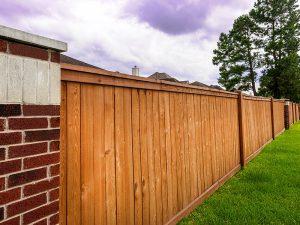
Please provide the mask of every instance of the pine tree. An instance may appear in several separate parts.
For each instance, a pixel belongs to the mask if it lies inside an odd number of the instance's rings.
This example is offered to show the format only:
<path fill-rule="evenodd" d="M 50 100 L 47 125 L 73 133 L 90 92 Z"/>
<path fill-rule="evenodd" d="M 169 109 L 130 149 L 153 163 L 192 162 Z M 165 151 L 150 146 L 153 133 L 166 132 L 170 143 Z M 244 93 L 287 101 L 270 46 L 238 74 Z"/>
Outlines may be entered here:
<path fill-rule="evenodd" d="M 254 8 L 250 13 L 251 17 L 253 17 L 261 32 L 259 35 L 262 41 L 264 54 L 263 60 L 264 64 L 263 71 L 260 81 L 260 94 L 268 96 L 272 95 L 277 98 L 285 97 L 293 100 L 297 100 L 299 95 L 300 90 L 298 88 L 300 84 L 299 75 L 299 65 L 300 59 L 298 54 L 300 43 L 299 35 L 300 33 L 300 26 L 299 21 L 300 15 L 297 3 L 297 0 L 259 0 L 255 3 Z"/>
<path fill-rule="evenodd" d="M 218 44 L 218 48 L 214 52 L 213 65 L 219 65 L 220 78 L 217 81 L 228 90 L 233 90 L 237 89 L 245 91 L 252 90 L 253 94 L 257 96 L 256 87 L 257 74 L 256 70 L 260 67 L 260 50 L 259 52 L 260 42 L 256 35 L 258 28 L 252 19 L 248 15 L 244 15 L 236 19 L 233 25 L 233 27 L 228 34 L 221 33 Z"/>

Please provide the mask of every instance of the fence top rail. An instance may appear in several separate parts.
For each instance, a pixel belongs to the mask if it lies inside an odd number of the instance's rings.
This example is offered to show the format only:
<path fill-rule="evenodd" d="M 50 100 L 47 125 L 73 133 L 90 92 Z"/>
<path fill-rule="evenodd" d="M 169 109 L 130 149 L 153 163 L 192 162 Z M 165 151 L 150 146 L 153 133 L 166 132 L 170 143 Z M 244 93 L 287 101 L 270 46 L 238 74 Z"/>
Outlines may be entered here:
<path fill-rule="evenodd" d="M 283 99 L 276 99 L 272 100 L 275 102 L 279 102 L 283 103 L 287 100 Z"/>
<path fill-rule="evenodd" d="M 208 95 L 212 96 L 234 98 L 238 98 L 238 93 L 219 90 L 215 89 L 207 88 L 184 84 L 174 82 L 148 78 L 136 76 L 109 71 L 102 69 L 93 68 L 61 63 L 62 74 L 61 79 L 63 81 L 67 81 L 85 83 L 114 86 L 134 88 L 140 89 L 157 90 L 175 92 L 195 94 Z"/>
<path fill-rule="evenodd" d="M 271 98 L 262 97 L 258 96 L 254 96 L 244 95 L 244 99 L 247 100 L 262 101 L 271 101 Z"/>

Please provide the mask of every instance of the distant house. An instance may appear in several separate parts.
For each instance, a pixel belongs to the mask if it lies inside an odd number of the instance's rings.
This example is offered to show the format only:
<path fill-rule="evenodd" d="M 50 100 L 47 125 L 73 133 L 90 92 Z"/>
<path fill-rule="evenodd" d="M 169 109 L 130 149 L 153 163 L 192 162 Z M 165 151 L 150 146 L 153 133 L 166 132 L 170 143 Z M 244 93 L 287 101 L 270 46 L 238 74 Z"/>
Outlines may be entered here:
<path fill-rule="evenodd" d="M 71 57 L 66 55 L 61 54 L 60 59 L 60 63 L 64 63 L 74 65 L 89 67 L 100 69 L 102 68 L 100 68 L 95 66 L 84 62 Z"/>
<path fill-rule="evenodd" d="M 165 73 L 163 73 L 155 72 L 155 73 L 149 76 L 148 78 L 155 79 L 170 81 L 175 82 L 179 82 L 177 79 Z"/>
<path fill-rule="evenodd" d="M 210 89 L 211 88 L 219 90 L 225 90 L 223 88 L 218 85 L 210 85 Z"/>
<path fill-rule="evenodd" d="M 209 88 L 220 90 L 224 90 L 223 88 L 217 85 L 207 85 L 198 81 L 192 82 L 191 84 L 188 80 L 186 81 L 180 81 L 166 73 L 162 73 L 156 72 L 148 77 L 148 78 L 155 79 L 164 80 L 169 81 L 176 82 L 184 84 L 187 84 L 200 87 Z"/>
<path fill-rule="evenodd" d="M 191 85 L 202 87 L 208 88 L 211 87 L 207 85 L 198 81 L 194 81 L 196 82 L 191 83 Z"/>

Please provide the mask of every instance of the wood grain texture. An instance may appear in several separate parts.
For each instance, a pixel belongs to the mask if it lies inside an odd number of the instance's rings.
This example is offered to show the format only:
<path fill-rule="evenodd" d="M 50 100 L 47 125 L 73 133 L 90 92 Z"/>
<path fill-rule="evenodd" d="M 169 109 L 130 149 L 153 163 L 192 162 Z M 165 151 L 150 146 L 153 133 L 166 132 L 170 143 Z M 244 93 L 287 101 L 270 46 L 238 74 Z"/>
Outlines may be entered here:
<path fill-rule="evenodd" d="M 82 69 L 74 71 L 75 67 L 67 67 L 63 70 L 61 114 L 61 153 L 60 224 L 89 224 L 93 225 L 108 224 L 122 224 L 151 225 L 174 224 L 239 170 L 243 161 L 247 162 L 256 156 L 269 141 L 284 130 L 284 101 L 280 100 L 242 95 L 238 99 L 238 94 L 199 88 L 168 82 L 132 77 L 107 71 Z M 291 102 L 289 107 L 290 123 L 294 123 L 299 120 L 299 105 Z"/>
<path fill-rule="evenodd" d="M 61 129 L 60 132 L 60 182 L 59 197 L 61 200 L 59 203 L 59 212 L 60 216 L 59 219 L 59 223 L 62 225 L 66 225 L 67 223 L 66 219 L 67 211 L 67 201 L 66 203 L 67 195 L 67 82 L 61 82 L 61 106 L 60 117 L 61 115 L 60 124 Z"/>
<path fill-rule="evenodd" d="M 67 150 L 66 154 L 67 164 L 67 224 L 81 225 L 81 159 L 81 144 L 80 123 L 81 117 L 80 98 L 81 94 L 80 89 L 80 83 L 67 83 Z"/>

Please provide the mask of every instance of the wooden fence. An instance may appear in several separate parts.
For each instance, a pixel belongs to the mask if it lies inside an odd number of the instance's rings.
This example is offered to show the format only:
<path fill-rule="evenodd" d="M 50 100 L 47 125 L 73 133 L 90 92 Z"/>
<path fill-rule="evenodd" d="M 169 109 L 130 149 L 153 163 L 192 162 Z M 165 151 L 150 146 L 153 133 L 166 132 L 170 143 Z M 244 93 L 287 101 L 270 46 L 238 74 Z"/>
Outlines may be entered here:
<path fill-rule="evenodd" d="M 174 224 L 198 205 L 260 151 L 263 146 L 284 130 L 283 112 L 284 108 L 284 101 L 250 97 L 240 94 L 202 88 L 186 85 L 131 76 L 95 69 L 62 64 L 61 141 L 61 159 L 60 224 L 84 225 L 105 224 Z"/>

